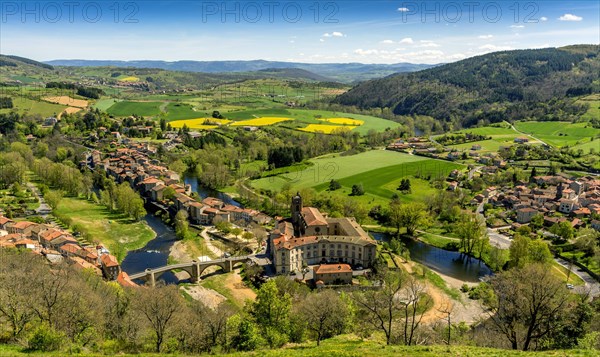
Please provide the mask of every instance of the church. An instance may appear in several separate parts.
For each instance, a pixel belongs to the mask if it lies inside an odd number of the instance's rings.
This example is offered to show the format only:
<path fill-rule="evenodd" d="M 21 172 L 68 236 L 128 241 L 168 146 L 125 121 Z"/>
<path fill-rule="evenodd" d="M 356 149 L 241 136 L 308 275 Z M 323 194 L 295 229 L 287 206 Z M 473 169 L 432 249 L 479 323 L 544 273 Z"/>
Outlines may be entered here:
<path fill-rule="evenodd" d="M 292 272 L 300 272 L 304 267 L 324 264 L 347 264 L 354 267 L 358 266 L 369 267 L 375 262 L 377 244 L 361 227 L 353 218 L 328 218 L 315 207 L 303 207 L 302 197 L 298 194 L 292 198 L 290 219 L 280 221 L 269 236 L 270 246 L 273 257 L 273 263 L 278 274 L 286 274 Z"/>

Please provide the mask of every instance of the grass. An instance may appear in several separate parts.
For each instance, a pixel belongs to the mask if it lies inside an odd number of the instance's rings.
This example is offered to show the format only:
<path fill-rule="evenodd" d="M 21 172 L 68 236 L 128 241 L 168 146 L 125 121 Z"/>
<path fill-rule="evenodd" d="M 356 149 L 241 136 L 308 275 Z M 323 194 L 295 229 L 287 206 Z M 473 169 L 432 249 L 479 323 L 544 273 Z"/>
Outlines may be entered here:
<path fill-rule="evenodd" d="M 105 98 L 98 100 L 94 105 L 93 103 L 93 108 L 95 108 L 103 111 L 107 111 L 111 106 L 115 104 L 118 100 L 111 98 Z"/>
<path fill-rule="evenodd" d="M 231 123 L 231 126 L 266 126 L 275 124 L 286 121 L 292 120 L 294 119 L 283 117 L 260 117 L 258 118 L 240 121 L 238 121 Z"/>
<path fill-rule="evenodd" d="M 165 109 L 167 113 L 165 117 L 167 121 L 198 118 L 199 114 L 191 105 L 182 103 L 168 103 Z"/>
<path fill-rule="evenodd" d="M 583 150 L 584 153 L 590 153 L 592 149 L 593 149 L 596 154 L 600 153 L 600 140 L 596 139 L 597 140 L 591 140 L 587 142 L 576 145 L 572 147 L 575 150 L 579 150 L 579 149 Z"/>
<path fill-rule="evenodd" d="M 416 162 L 430 160 L 426 158 L 391 151 L 381 150 L 373 150 L 355 155 L 347 156 L 342 156 L 338 154 L 323 156 L 309 160 L 312 165 L 308 167 L 300 165 L 298 170 L 276 176 L 262 178 L 251 182 L 254 187 L 265 189 L 281 189 L 286 183 L 290 183 L 295 188 L 299 188 L 312 187 L 328 183 L 332 178 L 337 180 L 380 168 L 411 162 Z"/>
<path fill-rule="evenodd" d="M 491 357 L 536 356 L 596 356 L 597 351 L 587 350 L 561 350 L 528 352 L 480 347 L 457 345 L 408 346 L 400 345 L 386 346 L 381 334 L 377 333 L 368 338 L 361 338 L 352 334 L 346 334 L 323 340 L 320 346 L 316 346 L 316 342 L 312 341 L 296 344 L 291 344 L 283 348 L 270 350 L 260 350 L 248 352 L 235 352 L 223 355 L 245 357 L 253 356 L 276 357 L 300 357 L 327 356 L 350 357 L 384 357 L 407 356 L 432 357 L 446 357 L 467 356 L 474 357 L 487 356 Z M 64 356 L 65 352 L 31 353 L 23 352 L 23 347 L 14 345 L 0 345 L 0 356 L 37 356 L 60 357 Z M 134 354 L 118 354 L 122 356 L 159 357 L 165 354 L 147 353 Z M 70 355 L 87 357 L 107 355 L 101 352 L 93 353 L 70 354 Z M 191 356 L 186 354 L 174 353 L 170 356 Z"/>
<path fill-rule="evenodd" d="M 56 116 L 63 112 L 66 106 L 42 101 L 38 101 L 22 97 L 13 97 L 13 101 L 14 109 L 0 109 L 0 113 L 7 113 L 11 111 L 16 109 L 19 114 L 38 114 L 43 117 Z"/>
<path fill-rule="evenodd" d="M 127 251 L 142 248 L 149 241 L 155 237 L 155 234 L 149 226 L 144 222 L 134 222 L 120 214 L 116 213 L 111 213 L 104 207 L 93 203 L 82 198 L 65 197 L 61 201 L 55 213 L 59 217 L 68 217 L 72 220 L 72 224 L 79 224 L 86 230 L 90 240 L 100 242 L 105 245 L 118 260 L 122 261 L 126 255 Z"/>
<path fill-rule="evenodd" d="M 589 120 L 595 118 L 600 118 L 600 94 L 594 94 L 579 99 L 576 103 L 581 103 L 588 104 L 589 108 L 587 112 L 581 117 L 584 119 Z"/>
<path fill-rule="evenodd" d="M 593 128 L 589 123 L 554 122 L 553 122 L 519 122 L 514 125 L 520 131 L 530 134 L 543 141 L 553 146 L 559 147 L 576 145 L 580 143 L 580 141 L 589 141 L 590 138 L 600 134 L 600 129 Z"/>
<path fill-rule="evenodd" d="M 566 283 L 570 283 L 576 286 L 582 286 L 586 284 L 574 271 L 579 268 L 574 265 L 571 269 L 571 274 L 568 274 L 568 269 L 559 264 L 554 260 L 552 266 L 552 271 L 555 276 L 562 280 Z M 567 276 L 569 276 L 569 280 L 567 282 Z"/>
<path fill-rule="evenodd" d="M 147 102 L 125 101 L 115 103 L 106 110 L 108 114 L 110 114 L 119 117 L 135 115 L 146 116 L 154 116 L 160 114 L 161 112 L 160 108 L 163 103 L 159 102 Z"/>
<path fill-rule="evenodd" d="M 336 125 L 316 124 L 310 124 L 303 128 L 297 129 L 302 131 L 309 132 L 317 133 L 318 132 L 326 134 L 338 133 L 346 131 L 350 131 L 356 128 L 358 126 L 340 125 Z"/>

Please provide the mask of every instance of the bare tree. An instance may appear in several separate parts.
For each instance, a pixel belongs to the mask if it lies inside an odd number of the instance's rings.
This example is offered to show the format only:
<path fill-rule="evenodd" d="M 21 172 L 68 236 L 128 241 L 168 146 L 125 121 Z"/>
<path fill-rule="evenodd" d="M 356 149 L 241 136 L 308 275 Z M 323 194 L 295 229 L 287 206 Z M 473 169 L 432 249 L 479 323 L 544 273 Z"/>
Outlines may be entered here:
<path fill-rule="evenodd" d="M 355 293 L 354 298 L 359 308 L 363 310 L 366 320 L 376 328 L 384 332 L 386 339 L 386 344 L 390 344 L 392 340 L 394 324 L 398 317 L 402 304 L 397 295 L 407 285 L 408 276 L 402 272 L 390 272 L 384 277 L 382 289 L 377 291 L 373 290 Z"/>
<path fill-rule="evenodd" d="M 415 340 L 415 333 L 421 324 L 424 314 L 430 306 L 432 302 L 431 297 L 426 292 L 426 286 L 423 282 L 419 281 L 412 277 L 409 277 L 405 288 L 400 291 L 401 307 L 402 311 L 401 314 L 403 321 L 403 337 L 405 345 L 412 345 Z"/>
<path fill-rule="evenodd" d="M 155 335 L 155 351 L 159 354 L 161 346 L 175 319 L 176 312 L 182 307 L 181 298 L 176 288 L 172 286 L 163 286 L 149 289 L 140 289 L 137 293 L 135 303 L 134 301 L 135 310 L 145 317 Z"/>

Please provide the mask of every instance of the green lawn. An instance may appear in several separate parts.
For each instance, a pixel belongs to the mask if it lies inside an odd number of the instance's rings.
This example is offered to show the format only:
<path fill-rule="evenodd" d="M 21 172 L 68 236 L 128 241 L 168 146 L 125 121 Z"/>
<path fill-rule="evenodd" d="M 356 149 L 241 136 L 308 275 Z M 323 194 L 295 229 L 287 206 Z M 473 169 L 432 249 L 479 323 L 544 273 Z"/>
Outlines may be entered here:
<path fill-rule="evenodd" d="M 594 94 L 579 99 L 576 103 L 581 103 L 588 104 L 589 108 L 587 112 L 581 118 L 589 120 L 595 118 L 600 118 L 600 94 Z"/>
<path fill-rule="evenodd" d="M 160 102 L 144 102 L 124 101 L 115 103 L 106 110 L 108 114 L 120 117 L 126 116 L 130 116 L 134 114 L 142 116 L 153 116 L 161 113 L 160 107 L 164 104 Z"/>
<path fill-rule="evenodd" d="M 106 246 L 117 258 L 120 262 L 125 256 L 127 251 L 141 248 L 149 241 L 155 237 L 155 233 L 148 226 L 145 222 L 134 222 L 120 214 L 115 213 L 111 213 L 104 207 L 93 203 L 82 198 L 76 198 L 64 197 L 55 212 L 58 218 L 65 217 L 70 217 L 72 220 L 72 224 L 78 224 L 82 225 L 89 235 L 91 240 L 100 242 Z"/>
<path fill-rule="evenodd" d="M 575 150 L 582 149 L 585 153 L 589 153 L 592 149 L 594 150 L 596 154 L 600 153 L 600 140 L 596 139 L 597 140 L 593 140 L 585 142 L 581 144 L 576 145 L 572 147 Z"/>
<path fill-rule="evenodd" d="M 577 145 L 579 141 L 587 142 L 590 138 L 600 134 L 600 129 L 593 128 L 589 123 L 552 122 L 519 122 L 514 125 L 520 131 L 530 134 L 543 141 L 551 145 L 559 147 Z"/>
<path fill-rule="evenodd" d="M 302 170 L 276 176 L 262 178 L 251 182 L 252 186 L 264 189 L 281 189 L 285 183 L 289 182 L 295 188 L 312 187 L 327 183 L 332 179 L 340 179 L 376 169 L 411 162 L 424 161 L 429 159 L 423 157 L 410 155 L 391 151 L 381 150 L 373 150 L 367 152 L 349 156 L 340 156 L 339 154 L 323 156 L 309 160 L 313 165 L 309 167 L 300 166 Z"/>

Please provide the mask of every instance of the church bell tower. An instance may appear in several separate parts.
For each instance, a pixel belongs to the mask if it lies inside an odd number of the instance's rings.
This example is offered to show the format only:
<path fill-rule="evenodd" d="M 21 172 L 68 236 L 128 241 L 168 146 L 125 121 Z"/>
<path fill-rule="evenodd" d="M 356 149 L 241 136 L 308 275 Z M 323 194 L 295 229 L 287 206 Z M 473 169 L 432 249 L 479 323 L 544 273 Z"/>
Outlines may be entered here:
<path fill-rule="evenodd" d="M 291 208 L 291 217 L 295 236 L 300 236 L 302 229 L 302 215 L 301 217 L 303 207 L 302 198 L 298 192 L 292 199 Z"/>

